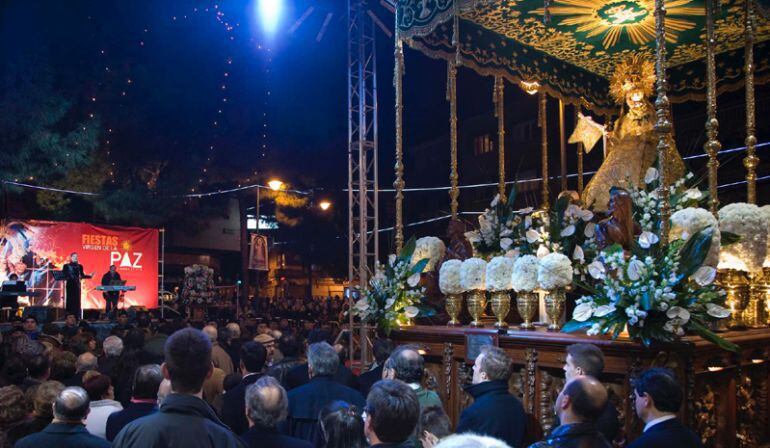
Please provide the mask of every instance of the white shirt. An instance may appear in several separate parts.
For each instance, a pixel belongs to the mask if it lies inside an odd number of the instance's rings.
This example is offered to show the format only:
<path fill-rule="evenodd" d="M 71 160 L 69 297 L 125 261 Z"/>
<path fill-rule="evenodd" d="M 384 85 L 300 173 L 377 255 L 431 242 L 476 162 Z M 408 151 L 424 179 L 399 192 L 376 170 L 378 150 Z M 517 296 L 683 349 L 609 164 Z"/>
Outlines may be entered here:
<path fill-rule="evenodd" d="M 673 414 L 669 414 L 652 420 L 647 423 L 644 428 L 644 432 L 645 432 L 653 426 L 666 421 L 677 418 L 675 417 L 677 416 Z"/>
<path fill-rule="evenodd" d="M 106 427 L 107 419 L 112 413 L 117 412 L 123 409 L 121 404 L 119 402 L 112 400 L 99 400 L 90 402 L 90 411 L 87 417 L 85 426 L 89 433 L 106 440 Z"/>

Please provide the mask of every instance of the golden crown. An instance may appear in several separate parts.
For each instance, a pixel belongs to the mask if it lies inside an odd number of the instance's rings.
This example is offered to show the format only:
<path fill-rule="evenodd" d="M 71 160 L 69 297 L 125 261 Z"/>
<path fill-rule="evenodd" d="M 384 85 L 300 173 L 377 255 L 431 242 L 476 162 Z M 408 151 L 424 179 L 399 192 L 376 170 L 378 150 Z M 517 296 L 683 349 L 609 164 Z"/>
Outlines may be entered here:
<path fill-rule="evenodd" d="M 650 97 L 653 92 L 653 88 L 656 78 L 653 63 L 641 55 L 633 54 L 617 64 L 614 72 L 610 81 L 610 95 L 619 103 L 624 103 L 627 91 L 638 89 L 642 90 L 645 97 Z"/>

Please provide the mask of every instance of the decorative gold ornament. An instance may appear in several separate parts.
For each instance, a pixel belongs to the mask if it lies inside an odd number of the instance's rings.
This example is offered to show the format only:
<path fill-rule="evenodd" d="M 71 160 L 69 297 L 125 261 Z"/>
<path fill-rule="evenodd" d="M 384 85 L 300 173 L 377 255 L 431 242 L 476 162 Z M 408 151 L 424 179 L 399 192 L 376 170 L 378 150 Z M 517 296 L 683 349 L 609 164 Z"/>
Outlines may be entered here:
<path fill-rule="evenodd" d="M 450 318 L 450 320 L 447 325 L 450 326 L 460 326 L 461 324 L 458 318 L 461 312 L 462 308 L 462 304 L 463 298 L 462 294 L 448 294 L 446 298 L 445 308 Z"/>
<path fill-rule="evenodd" d="M 726 291 L 726 306 L 730 309 L 731 314 L 727 321 L 727 326 L 732 329 L 746 328 L 742 318 L 742 313 L 747 306 L 750 300 L 750 284 L 747 272 L 730 269 L 720 269 L 717 275 L 717 284 Z"/>
<path fill-rule="evenodd" d="M 501 201 L 506 201 L 505 172 L 505 133 L 504 110 L 504 81 L 502 77 L 496 75 L 493 91 L 493 100 L 495 108 L 495 116 L 498 122 L 498 191 Z"/>
<path fill-rule="evenodd" d="M 550 322 L 548 326 L 548 331 L 559 331 L 561 327 L 560 321 L 566 302 L 566 290 L 562 288 L 558 288 L 547 292 L 545 296 L 545 307 L 547 316 Z"/>
<path fill-rule="evenodd" d="M 457 102 L 456 83 L 457 69 L 454 61 L 449 60 L 447 64 L 447 81 L 446 98 L 450 106 L 450 189 L 449 193 L 450 199 L 450 207 L 452 219 L 456 219 L 458 216 L 459 202 L 458 204 L 459 194 L 458 157 L 457 152 L 458 148 L 457 119 Z"/>
<path fill-rule="evenodd" d="M 765 288 L 759 275 L 752 275 L 749 290 L 749 300 L 748 304 L 744 310 L 742 316 L 743 321 L 746 326 L 752 328 L 762 328 L 766 326 L 766 315 Z"/>
<path fill-rule="evenodd" d="M 497 320 L 494 326 L 499 329 L 505 329 L 509 327 L 505 320 L 510 310 L 511 304 L 510 291 L 496 291 L 491 293 L 491 308 Z"/>
<path fill-rule="evenodd" d="M 404 239 L 403 230 L 403 201 L 404 197 L 403 192 L 405 185 L 403 178 L 404 173 L 403 154 L 403 128 L 402 124 L 403 110 L 403 84 L 404 64 L 403 41 L 397 37 L 395 48 L 394 86 L 395 90 L 395 129 L 396 133 L 395 146 L 396 159 L 395 166 L 395 179 L 394 183 L 395 195 L 395 238 L 396 252 L 400 252 L 403 246 Z"/>
<path fill-rule="evenodd" d="M 756 155 L 755 114 L 754 68 L 754 55 L 753 48 L 755 36 L 754 25 L 754 14 L 753 1 L 745 1 L 745 64 L 744 73 L 745 79 L 746 111 L 746 136 L 745 140 L 746 152 L 746 156 L 743 162 L 746 169 L 747 191 L 747 203 L 756 204 L 756 168 L 759 163 L 759 159 Z"/>
<path fill-rule="evenodd" d="M 579 112 L 577 112 L 575 129 L 568 139 L 568 143 L 575 143 L 582 144 L 586 153 L 590 153 L 598 141 L 604 136 L 605 126 L 595 122 L 590 116 L 586 116 Z M 581 156 L 578 161 L 582 160 Z"/>
<path fill-rule="evenodd" d="M 486 292 L 481 290 L 468 291 L 466 300 L 469 313 L 472 317 L 471 327 L 484 327 L 479 318 L 483 315 L 485 310 L 487 301 Z"/>
<path fill-rule="evenodd" d="M 715 62 L 714 11 L 716 0 L 706 0 L 706 43 L 707 53 L 706 57 L 707 67 L 707 119 L 705 128 L 707 137 L 704 149 L 708 156 L 709 208 L 713 215 L 717 217 L 719 202 L 717 176 L 719 164 L 718 154 L 721 149 L 721 145 L 718 139 L 718 130 L 719 124 L 717 118 L 717 102 Z"/>
<path fill-rule="evenodd" d="M 610 94 L 618 104 L 623 104 L 626 100 L 628 95 L 635 91 L 640 91 L 645 98 L 650 97 L 653 93 L 653 88 L 656 78 L 653 63 L 640 54 L 633 54 L 623 61 L 617 64 L 610 81 Z"/>
<path fill-rule="evenodd" d="M 550 208 L 549 199 L 549 186 L 548 163 L 548 143 L 547 120 L 547 96 L 545 91 L 540 91 L 538 120 L 541 131 L 541 148 L 542 192 L 541 191 L 542 197 L 541 207 L 543 210 Z"/>
<path fill-rule="evenodd" d="M 666 92 L 667 88 L 666 73 L 667 60 L 666 37 L 666 12 L 665 0 L 655 0 L 655 25 L 656 59 L 655 69 L 657 98 L 655 102 L 656 116 L 655 130 L 658 136 L 657 152 L 659 177 L 659 196 L 661 200 L 660 218 L 662 225 L 660 239 L 661 246 L 666 245 L 668 241 L 670 209 L 669 194 L 670 196 L 669 185 L 672 179 L 680 178 L 683 173 L 683 162 L 680 157 L 676 160 L 672 160 L 669 153 L 671 149 L 678 155 L 674 147 L 671 132 L 672 126 L 670 119 L 669 101 Z M 677 163 L 682 165 L 682 171 L 675 175 L 672 166 Z"/>
<path fill-rule="evenodd" d="M 526 82 L 528 81 L 520 81 L 520 85 L 523 90 L 529 95 L 533 95 L 537 94 L 540 88 L 540 84 L 536 81 Z"/>
<path fill-rule="evenodd" d="M 517 309 L 523 321 L 520 325 L 520 329 L 525 330 L 533 330 L 535 327 L 532 321 L 539 302 L 539 294 L 536 292 L 518 292 L 516 299 Z"/>

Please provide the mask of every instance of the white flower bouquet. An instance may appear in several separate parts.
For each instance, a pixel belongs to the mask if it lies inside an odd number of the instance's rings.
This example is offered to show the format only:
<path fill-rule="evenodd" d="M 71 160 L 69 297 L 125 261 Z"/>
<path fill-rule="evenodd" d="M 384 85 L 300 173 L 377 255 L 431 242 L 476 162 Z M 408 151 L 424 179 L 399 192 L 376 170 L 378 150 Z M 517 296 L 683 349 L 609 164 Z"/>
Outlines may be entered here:
<path fill-rule="evenodd" d="M 443 295 L 460 294 L 464 292 L 460 282 L 460 273 L 462 262 L 461 260 L 447 260 L 441 265 L 439 273 L 439 287 Z"/>
<path fill-rule="evenodd" d="M 767 223 L 769 227 L 770 227 L 770 205 L 767 205 L 760 207 L 760 210 L 764 216 Z M 770 267 L 770 228 L 768 230 L 769 235 L 768 236 L 768 249 L 766 253 L 765 259 L 763 263 L 763 267 Z"/>
<path fill-rule="evenodd" d="M 486 265 L 486 289 L 493 292 L 498 291 L 508 291 L 512 289 L 512 284 L 511 284 L 514 262 L 513 258 L 503 257 L 495 257 Z"/>
<path fill-rule="evenodd" d="M 429 259 L 428 263 L 425 268 L 424 272 L 432 272 L 444 256 L 446 248 L 442 240 L 436 237 L 429 236 L 417 239 L 414 253 L 411 259 L 415 262 L 424 259 Z"/>
<path fill-rule="evenodd" d="M 768 223 L 759 207 L 753 204 L 741 203 L 732 203 L 719 210 L 719 228 L 722 233 L 728 232 L 738 236 L 738 241 L 722 248 L 720 255 L 720 267 L 736 269 L 743 271 L 754 272 L 762 268 L 767 253 Z"/>
<path fill-rule="evenodd" d="M 539 260 L 536 256 L 530 255 L 525 255 L 518 258 L 514 264 L 511 281 L 513 289 L 517 292 L 531 292 L 538 288 L 538 283 L 537 276 L 539 264 Z"/>
<path fill-rule="evenodd" d="M 423 306 L 424 290 L 419 284 L 421 274 L 429 262 L 427 258 L 413 261 L 416 244 L 413 237 L 404 246 L 400 254 L 390 256 L 386 266 L 378 265 L 376 274 L 371 280 L 368 287 L 354 306 L 353 313 L 364 321 L 375 325 L 386 334 L 390 333 L 393 329 L 406 324 L 413 318 L 419 315 L 426 316 L 434 315 L 435 311 Z"/>
<path fill-rule="evenodd" d="M 537 276 L 538 284 L 541 289 L 547 290 L 551 290 L 560 288 L 564 288 L 572 284 L 573 276 L 573 270 L 571 260 L 566 256 L 559 253 L 550 253 L 541 259 L 538 267 Z"/>
<path fill-rule="evenodd" d="M 477 258 L 471 258 L 463 261 L 460 270 L 460 285 L 464 292 L 475 290 L 485 290 L 486 286 L 486 269 L 487 263 L 483 259 Z"/>
<path fill-rule="evenodd" d="M 514 186 L 506 201 L 502 201 L 499 194 L 494 197 L 488 209 L 478 217 L 479 228 L 464 234 L 474 249 L 474 256 L 486 260 L 490 260 L 494 257 L 503 255 L 514 258 L 519 254 L 521 243 L 526 241 L 524 234 L 527 228 L 531 227 L 531 219 L 529 215 L 533 209 L 515 210 L 513 206 L 516 196 L 516 190 Z"/>

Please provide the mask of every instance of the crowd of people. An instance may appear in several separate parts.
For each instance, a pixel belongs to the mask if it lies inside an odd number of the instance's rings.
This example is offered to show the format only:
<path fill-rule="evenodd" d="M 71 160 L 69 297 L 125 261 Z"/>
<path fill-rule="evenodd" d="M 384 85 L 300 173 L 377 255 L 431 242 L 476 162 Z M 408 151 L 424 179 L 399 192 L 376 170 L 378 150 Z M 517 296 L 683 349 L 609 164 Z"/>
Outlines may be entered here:
<path fill-rule="evenodd" d="M 143 448 L 147 447 L 318 448 L 408 447 L 437 448 L 470 447 L 490 448 L 519 447 L 608 448 L 618 435 L 619 418 L 605 388 L 597 379 L 604 368 L 604 356 L 598 347 L 584 343 L 568 346 L 564 368 L 566 381 L 553 407 L 558 425 L 545 437 L 508 386 L 515 362 L 499 347 L 483 346 L 474 363 L 472 381 L 465 389 L 475 400 L 463 410 L 454 431 L 437 393 L 425 387 L 425 361 L 416 346 L 397 346 L 389 339 L 374 340 L 375 364 L 358 376 L 347 366 L 344 348 L 328 328 L 282 325 L 282 320 L 196 323 L 179 320 L 154 323 L 144 315 L 131 324 L 122 312 L 108 337 L 100 341 L 91 327 L 70 315 L 63 326 L 48 323 L 40 327 L 33 317 L 5 332 L 0 349 L 0 448 L 85 447 Z M 701 447 L 701 439 L 676 418 L 684 396 L 673 372 L 653 367 L 639 374 L 632 385 L 636 413 L 645 425 L 643 433 L 629 447 Z"/>

